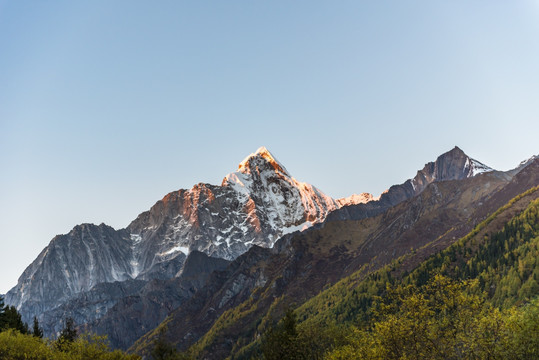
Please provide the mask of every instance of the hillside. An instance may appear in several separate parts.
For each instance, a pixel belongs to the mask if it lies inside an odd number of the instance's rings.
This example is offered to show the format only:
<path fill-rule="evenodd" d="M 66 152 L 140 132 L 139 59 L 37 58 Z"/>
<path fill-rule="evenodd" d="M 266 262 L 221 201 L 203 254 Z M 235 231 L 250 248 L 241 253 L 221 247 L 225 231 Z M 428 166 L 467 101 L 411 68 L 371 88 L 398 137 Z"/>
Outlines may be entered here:
<path fill-rule="evenodd" d="M 240 354 L 276 320 L 281 317 L 287 307 L 300 305 L 341 279 L 351 275 L 359 281 L 368 274 L 389 264 L 394 260 L 408 254 L 416 254 L 410 262 L 409 267 L 416 267 L 427 257 L 445 248 L 470 231 L 514 197 L 538 184 L 539 162 L 534 162 L 527 172 L 521 172 L 511 179 L 504 173 L 490 172 L 466 179 L 430 183 L 422 193 L 391 208 L 379 215 L 358 220 L 342 220 L 332 217 L 321 226 L 299 234 L 292 234 L 278 241 L 273 249 L 253 249 L 237 259 L 225 273 L 217 274 L 210 279 L 205 288 L 169 316 L 160 328 L 167 327 L 167 339 L 185 351 L 188 347 L 199 357 L 225 358 L 231 354 Z M 139 340 L 131 350 L 143 353 L 158 333 L 158 329 Z"/>

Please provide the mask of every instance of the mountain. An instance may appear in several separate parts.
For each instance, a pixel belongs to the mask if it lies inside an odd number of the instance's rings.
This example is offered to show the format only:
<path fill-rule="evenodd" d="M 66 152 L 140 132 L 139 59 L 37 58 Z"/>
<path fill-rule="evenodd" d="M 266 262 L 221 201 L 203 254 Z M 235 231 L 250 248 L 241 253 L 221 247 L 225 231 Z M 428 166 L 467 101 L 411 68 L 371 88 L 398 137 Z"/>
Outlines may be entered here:
<path fill-rule="evenodd" d="M 430 183 L 452 180 L 460 180 L 473 177 L 480 174 L 494 171 L 493 169 L 470 157 L 463 152 L 459 147 L 455 146 L 453 149 L 439 156 L 434 162 L 430 162 L 424 165 L 423 169 L 419 170 L 414 178 L 408 180 L 401 184 L 392 186 L 387 190 L 381 194 L 379 198 L 363 202 L 351 202 L 350 206 L 344 206 L 336 211 L 332 212 L 329 216 L 330 219 L 348 220 L 356 220 L 377 215 L 383 212 L 389 208 L 396 205 L 421 193 Z M 517 172 L 504 174 L 508 179 Z M 362 199 L 369 199 L 369 194 L 365 194 Z M 342 202 L 346 199 L 338 199 Z"/>
<path fill-rule="evenodd" d="M 474 163 L 457 148 L 426 165 L 415 179 L 427 178 L 429 185 L 416 181 L 416 189 L 423 188 L 420 193 L 389 207 L 388 198 L 343 208 L 332 213 L 325 222 L 306 231 L 283 236 L 271 249 L 254 247 L 237 259 L 223 272 L 211 276 L 206 285 L 189 300 L 167 317 L 168 340 L 184 350 L 190 346 L 197 357 L 223 358 L 232 354 L 233 358 L 241 352 L 242 348 L 258 337 L 273 319 L 280 317 L 287 306 L 298 306 L 328 286 L 361 269 L 363 276 L 414 250 L 418 255 L 416 264 L 426 257 L 444 248 L 465 234 L 513 197 L 539 183 L 539 162 L 531 164 L 513 177 L 507 173 L 491 170 L 478 173 L 463 165 Z M 161 327 L 139 340 L 130 350 L 144 354 Z M 403 184 L 391 188 L 386 194 L 409 188 L 411 179 Z M 358 219 L 344 218 L 332 215 L 344 211 L 348 214 L 359 214 Z M 355 211 L 353 207 L 360 207 L 361 211 Z"/>
<path fill-rule="evenodd" d="M 146 278 L 158 269 L 165 260 L 179 253 L 197 250 L 212 256 L 231 260 L 248 250 L 253 245 L 271 247 L 278 238 L 286 233 L 309 227 L 314 223 L 323 221 L 329 212 L 336 209 L 338 205 L 332 198 L 324 194 L 314 186 L 296 181 L 265 147 L 261 147 L 255 153 L 251 154 L 240 163 L 237 171 L 229 174 L 223 180 L 221 186 L 202 184 L 195 185 L 191 190 L 182 190 L 168 194 L 148 211 L 141 214 L 128 227 L 129 232 L 142 239 L 140 252 L 138 276 Z"/>
<path fill-rule="evenodd" d="M 374 198 L 373 194 L 367 193 L 363 193 L 359 194 L 354 194 L 350 196 L 345 198 L 341 198 L 336 200 L 340 207 L 344 206 L 355 205 L 369 202 L 374 200 L 378 200 L 378 198 Z"/>
<path fill-rule="evenodd" d="M 134 278 L 131 263 L 134 256 L 134 243 L 128 231 L 124 230 L 117 231 L 106 225 L 81 224 L 75 227 L 68 234 L 56 236 L 23 273 L 20 277 L 17 285 L 6 294 L 6 303 L 17 307 L 21 311 L 25 321 L 70 299 L 73 295 L 90 289 L 100 283 L 128 280 Z"/>
<path fill-rule="evenodd" d="M 539 224 L 537 217 L 539 206 L 539 162 L 531 162 L 506 186 L 491 197 L 480 208 L 484 214 L 487 210 L 491 214 L 465 235 L 444 249 L 437 241 L 433 243 L 438 249 L 428 246 L 409 253 L 381 269 L 366 276 L 358 272 L 342 279 L 338 283 L 310 299 L 296 310 L 297 317 L 302 322 L 298 330 L 300 339 L 305 334 L 323 333 L 334 321 L 343 327 L 343 332 L 356 334 L 346 344 L 326 341 L 320 353 L 346 345 L 346 354 L 351 354 L 356 346 L 363 349 L 345 358 L 359 358 L 361 354 L 377 354 L 376 358 L 415 357 L 419 352 L 426 358 L 515 358 L 526 359 L 537 358 L 538 324 L 539 285 L 537 281 L 539 274 Z M 391 308 L 390 327 L 378 310 L 378 298 Z M 413 333 L 400 315 L 408 311 L 407 320 L 413 320 Z M 429 310 L 425 310 L 423 300 L 438 299 Z M 411 344 L 421 343 L 426 338 L 430 338 L 421 345 L 405 349 Z M 439 298 L 451 293 L 450 302 Z M 510 199 L 502 206 L 494 210 L 504 199 Z M 447 340 L 460 339 L 448 346 Z M 521 319 L 516 327 L 514 318 Z M 407 303 L 402 299 L 415 299 Z M 436 347 L 424 346 L 428 342 Z M 433 298 L 432 286 L 436 284 Z M 438 313 L 447 319 L 439 319 Z M 371 335 L 376 341 L 368 341 Z M 412 294 L 422 296 L 414 298 Z M 460 294 L 456 296 L 456 288 Z"/>
<path fill-rule="evenodd" d="M 197 352 L 224 355 L 237 352 L 291 303 L 301 304 L 327 287 L 358 270 L 373 271 L 414 249 L 426 256 L 446 247 L 487 217 L 498 207 L 536 182 L 536 161 L 532 159 L 509 172 L 498 172 L 471 158 L 457 147 L 424 166 L 413 179 L 391 187 L 378 198 L 366 193 L 334 201 L 312 185 L 296 181 L 281 163 L 264 147 L 242 160 L 236 172 L 226 175 L 220 186 L 200 183 L 190 189 L 172 192 L 136 218 L 126 229 L 117 230 L 105 225 L 79 224 L 69 234 L 56 236 L 23 274 L 16 287 L 7 294 L 6 303 L 16 305 L 27 322 L 37 315 L 49 335 L 58 331 L 59 318 L 70 316 L 85 330 L 107 335 L 115 347 L 126 348 L 146 332 L 133 348 L 144 352 L 164 320 L 169 326 L 168 338 L 183 349 L 198 341 Z"/>
<path fill-rule="evenodd" d="M 88 224 L 76 225 L 69 234 L 56 236 L 19 278 L 17 285 L 6 294 L 6 303 L 17 307 L 22 314 L 25 321 L 30 322 L 35 314 L 42 320 L 45 312 L 58 308 L 80 294 L 86 293 L 99 284 L 133 280 L 172 279 L 181 271 L 188 254 L 193 251 L 200 251 L 210 256 L 231 260 L 236 258 L 254 245 L 271 247 L 278 238 L 284 234 L 309 227 L 324 220 L 328 213 L 337 208 L 338 204 L 315 187 L 298 181 L 291 176 L 283 165 L 265 148 L 261 147 L 242 161 L 236 171 L 225 176 L 221 186 L 200 183 L 187 190 L 179 190 L 168 194 L 148 211 L 141 214 L 125 229 L 116 230 L 104 224 L 98 225 Z M 115 301 L 107 298 L 105 310 L 114 305 Z"/>
<path fill-rule="evenodd" d="M 215 271 L 222 271 L 229 265 L 229 261 L 222 259 L 210 257 L 205 254 L 195 250 L 189 254 L 181 271 L 176 277 L 166 280 L 155 279 L 146 283 L 140 290 L 133 294 L 121 298 L 101 317 L 87 321 L 82 328 L 87 332 L 107 335 L 110 343 L 116 348 L 126 349 L 137 339 L 160 324 L 170 313 L 194 295 L 199 289 L 203 287 L 211 274 Z"/>

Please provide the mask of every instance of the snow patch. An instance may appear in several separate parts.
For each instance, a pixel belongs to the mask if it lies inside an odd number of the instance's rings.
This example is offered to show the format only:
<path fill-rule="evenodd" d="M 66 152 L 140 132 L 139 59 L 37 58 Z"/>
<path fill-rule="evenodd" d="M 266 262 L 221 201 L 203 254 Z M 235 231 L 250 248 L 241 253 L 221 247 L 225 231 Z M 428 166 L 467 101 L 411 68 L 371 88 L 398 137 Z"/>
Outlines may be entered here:
<path fill-rule="evenodd" d="M 189 248 L 184 246 L 178 245 L 180 246 L 176 246 L 161 254 L 162 255 L 169 255 L 174 253 L 181 252 L 188 256 L 189 252 Z"/>
<path fill-rule="evenodd" d="M 533 155 L 533 156 L 526 160 L 524 160 L 515 168 L 520 170 L 524 168 L 534 161 L 536 159 L 539 157 L 538 155 Z"/>
<path fill-rule="evenodd" d="M 250 160 L 256 157 L 261 157 L 269 163 L 274 167 L 276 171 L 281 171 L 285 176 L 290 176 L 288 172 L 284 166 L 275 158 L 272 153 L 263 146 L 256 150 L 256 152 L 249 155 L 239 164 L 238 171 L 242 173 L 250 172 L 248 168 Z"/>
<path fill-rule="evenodd" d="M 493 169 L 482 163 L 476 160 L 472 159 L 471 160 L 472 177 L 482 173 L 490 172 L 494 170 Z"/>
<path fill-rule="evenodd" d="M 250 189 L 252 182 L 248 175 L 240 172 L 234 172 L 236 173 L 231 173 L 226 176 L 223 181 L 223 186 L 229 186 L 235 191 L 240 194 L 248 197 L 251 191 Z"/>
<path fill-rule="evenodd" d="M 291 233 L 298 231 L 303 231 L 309 228 L 313 225 L 313 223 L 309 221 L 307 221 L 301 224 L 287 227 L 283 229 L 282 235 L 283 235 Z"/>
<path fill-rule="evenodd" d="M 363 193 L 359 194 L 354 194 L 350 196 L 345 198 L 341 198 L 336 200 L 337 204 L 341 207 L 344 206 L 353 205 L 370 202 L 374 199 L 373 195 L 369 193 Z M 414 191 L 415 189 L 413 184 L 412 182 L 412 186 L 414 187 Z"/>

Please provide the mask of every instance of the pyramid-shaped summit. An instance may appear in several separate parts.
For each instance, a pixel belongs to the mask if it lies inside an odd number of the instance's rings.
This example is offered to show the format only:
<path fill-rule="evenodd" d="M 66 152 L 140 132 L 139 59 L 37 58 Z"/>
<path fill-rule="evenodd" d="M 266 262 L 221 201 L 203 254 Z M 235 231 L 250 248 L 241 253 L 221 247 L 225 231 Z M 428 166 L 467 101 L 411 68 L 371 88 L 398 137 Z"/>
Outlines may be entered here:
<path fill-rule="evenodd" d="M 200 183 L 187 190 L 180 190 L 169 193 L 149 210 L 140 214 L 126 229 L 117 230 L 104 226 L 78 226 L 68 234 L 55 237 L 23 274 L 17 285 L 8 295 L 9 303 L 21 308 L 27 307 L 28 313 L 42 312 L 55 305 L 58 300 L 65 300 L 98 284 L 135 278 L 144 280 L 172 278 L 180 271 L 187 256 L 192 251 L 197 250 L 211 256 L 231 260 L 246 252 L 253 244 L 269 248 L 284 234 L 309 227 L 314 223 L 323 221 L 328 213 L 338 207 L 335 201 L 311 185 L 299 182 L 290 176 L 285 167 L 265 148 L 261 147 L 254 153 L 248 156 L 240 163 L 237 171 L 226 176 L 221 186 Z M 62 256 L 66 251 L 74 256 Z M 64 276 L 67 272 L 78 276 Z M 85 229 L 82 235 L 78 228 Z M 87 259 L 83 263 L 76 259 Z"/>
<path fill-rule="evenodd" d="M 256 152 L 249 155 L 240 163 L 238 167 L 238 171 L 244 173 L 249 173 L 256 168 L 256 165 L 262 165 L 263 168 L 267 168 L 266 164 L 270 166 L 273 170 L 280 172 L 287 176 L 291 176 L 286 169 L 266 147 L 262 146 Z"/>
<path fill-rule="evenodd" d="M 416 176 L 410 181 L 416 194 L 420 193 L 424 188 L 428 184 L 435 181 L 459 180 L 475 176 L 485 172 L 493 171 L 493 169 L 482 163 L 470 157 L 461 149 L 457 145 L 453 149 L 439 156 L 436 161 L 427 163 L 422 170 L 418 171 Z"/>

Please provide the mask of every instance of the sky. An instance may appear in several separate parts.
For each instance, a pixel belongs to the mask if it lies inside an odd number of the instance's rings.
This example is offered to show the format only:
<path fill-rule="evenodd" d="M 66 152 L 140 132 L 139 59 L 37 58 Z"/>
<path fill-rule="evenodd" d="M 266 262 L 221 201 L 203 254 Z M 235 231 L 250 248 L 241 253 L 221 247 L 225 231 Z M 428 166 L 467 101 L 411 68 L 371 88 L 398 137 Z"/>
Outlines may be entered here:
<path fill-rule="evenodd" d="M 0 1 L 0 286 L 0 294 L 9 291 L 23 271 L 55 235 L 67 233 L 78 223 L 105 223 L 119 229 L 124 227 L 169 192 L 204 182 L 219 185 L 225 175 L 236 170 L 238 162 L 261 146 L 267 147 L 296 179 L 313 184 L 335 199 L 366 191 L 378 196 L 382 191 L 415 175 L 427 163 L 457 145 L 472 157 L 498 170 L 508 170 L 539 151 L 539 1 L 468 1 L 210 1 Z"/>

